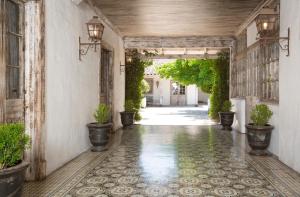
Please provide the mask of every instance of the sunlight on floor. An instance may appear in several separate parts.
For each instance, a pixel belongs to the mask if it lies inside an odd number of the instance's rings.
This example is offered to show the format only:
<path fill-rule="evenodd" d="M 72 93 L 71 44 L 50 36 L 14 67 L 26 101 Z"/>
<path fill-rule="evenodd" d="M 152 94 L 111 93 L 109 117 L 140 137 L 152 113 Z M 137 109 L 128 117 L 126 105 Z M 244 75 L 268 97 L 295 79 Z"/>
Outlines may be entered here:
<path fill-rule="evenodd" d="M 194 107 L 148 107 L 144 109 L 141 110 L 141 114 L 143 118 L 142 120 L 138 122 L 138 124 L 145 125 L 212 125 L 216 123 L 208 118 L 208 106 L 206 105 L 200 105 L 202 106 Z"/>

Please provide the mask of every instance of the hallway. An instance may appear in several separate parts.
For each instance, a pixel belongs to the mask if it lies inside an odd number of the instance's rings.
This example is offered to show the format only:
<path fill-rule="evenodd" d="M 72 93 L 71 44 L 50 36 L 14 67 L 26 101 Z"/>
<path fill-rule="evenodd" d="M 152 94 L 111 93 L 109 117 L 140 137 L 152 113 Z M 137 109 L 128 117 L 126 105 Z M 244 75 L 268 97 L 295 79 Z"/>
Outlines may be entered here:
<path fill-rule="evenodd" d="M 300 196 L 300 177 L 273 157 L 251 157 L 245 151 L 245 140 L 243 135 L 217 129 L 216 126 L 148 126 L 137 125 L 132 128 L 124 130 L 121 142 L 117 135 L 114 140 L 114 145 L 107 152 L 99 153 L 86 152 L 79 157 L 51 175 L 44 182 L 30 183 L 25 184 L 25 196 L 136 196 L 235 196 Z"/>

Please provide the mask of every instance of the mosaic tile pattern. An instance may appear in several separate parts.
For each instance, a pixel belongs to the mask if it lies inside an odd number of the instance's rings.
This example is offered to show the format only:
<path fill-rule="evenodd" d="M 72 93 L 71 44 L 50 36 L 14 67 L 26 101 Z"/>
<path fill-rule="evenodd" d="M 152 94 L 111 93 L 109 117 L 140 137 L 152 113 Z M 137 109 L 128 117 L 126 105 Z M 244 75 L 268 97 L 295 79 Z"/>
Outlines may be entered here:
<path fill-rule="evenodd" d="M 125 130 L 121 144 L 103 154 L 87 164 L 54 189 L 46 194 L 40 195 L 36 193 L 26 194 L 30 196 L 47 196 L 58 197 L 65 196 L 69 197 L 94 196 L 98 197 L 113 196 L 130 196 L 134 197 L 151 196 L 181 197 L 212 196 L 222 196 L 226 197 L 241 196 L 257 196 L 261 197 L 268 196 L 300 196 L 297 190 L 299 175 L 289 175 L 294 172 L 272 157 L 251 157 L 244 151 L 245 142 L 241 135 L 231 132 L 220 130 L 216 127 L 212 126 L 136 126 L 132 129 Z M 272 165 L 274 169 L 269 167 L 273 161 Z"/>
<path fill-rule="evenodd" d="M 231 196 L 282 196 L 270 183 L 266 178 L 259 173 L 244 159 L 239 158 L 239 150 L 233 147 L 232 139 L 228 132 L 218 130 L 211 128 L 199 128 L 190 134 L 187 130 L 181 127 L 166 127 L 156 130 L 155 127 L 141 127 L 140 130 L 130 130 L 125 133 L 123 143 L 107 158 L 90 172 L 67 193 L 66 196 L 136 196 Z"/>

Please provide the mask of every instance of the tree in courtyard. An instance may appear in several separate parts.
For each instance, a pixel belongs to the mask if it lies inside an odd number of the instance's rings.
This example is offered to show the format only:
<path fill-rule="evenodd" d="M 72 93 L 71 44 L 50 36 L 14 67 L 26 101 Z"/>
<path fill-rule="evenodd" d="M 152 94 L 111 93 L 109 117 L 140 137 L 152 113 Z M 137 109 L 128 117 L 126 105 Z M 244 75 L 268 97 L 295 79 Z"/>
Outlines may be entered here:
<path fill-rule="evenodd" d="M 214 80 L 214 72 L 213 68 L 215 64 L 216 60 L 206 59 L 179 59 L 173 62 L 164 64 L 161 66 L 156 68 L 157 73 L 163 78 L 171 79 L 180 83 L 184 85 L 190 85 L 194 84 L 198 86 L 197 87 L 201 88 L 202 91 L 210 94 L 212 90 Z"/>

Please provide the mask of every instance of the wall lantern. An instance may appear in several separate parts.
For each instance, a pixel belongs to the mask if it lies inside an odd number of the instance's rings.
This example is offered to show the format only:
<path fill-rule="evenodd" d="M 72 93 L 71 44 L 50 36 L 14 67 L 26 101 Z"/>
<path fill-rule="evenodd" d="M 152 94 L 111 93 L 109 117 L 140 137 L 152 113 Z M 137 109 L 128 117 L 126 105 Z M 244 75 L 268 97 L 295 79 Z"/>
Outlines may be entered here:
<path fill-rule="evenodd" d="M 158 89 L 160 82 L 159 81 L 156 81 L 156 86 Z"/>
<path fill-rule="evenodd" d="M 279 21 L 278 23 L 279 18 L 279 14 L 259 14 L 255 19 L 256 25 L 258 32 L 258 38 L 256 39 L 261 40 L 266 42 L 269 41 L 278 41 L 278 43 L 281 49 L 287 52 L 287 56 L 289 56 L 289 52 L 290 32 L 290 28 L 288 28 L 287 37 L 282 37 L 278 36 L 279 26 Z"/>
<path fill-rule="evenodd" d="M 120 73 L 123 72 L 125 72 L 126 65 L 130 65 L 132 62 L 132 57 L 128 55 L 126 55 L 125 60 L 126 63 L 123 65 L 120 63 Z"/>
<path fill-rule="evenodd" d="M 90 42 L 88 43 L 82 43 L 81 40 L 80 36 L 79 38 L 79 59 L 81 62 L 81 56 L 86 55 L 91 47 L 93 47 L 96 53 L 97 49 L 97 46 L 101 44 L 101 41 L 104 29 L 104 26 L 99 19 L 98 16 L 94 16 L 91 20 L 86 23 L 87 27 L 88 34 Z"/>

